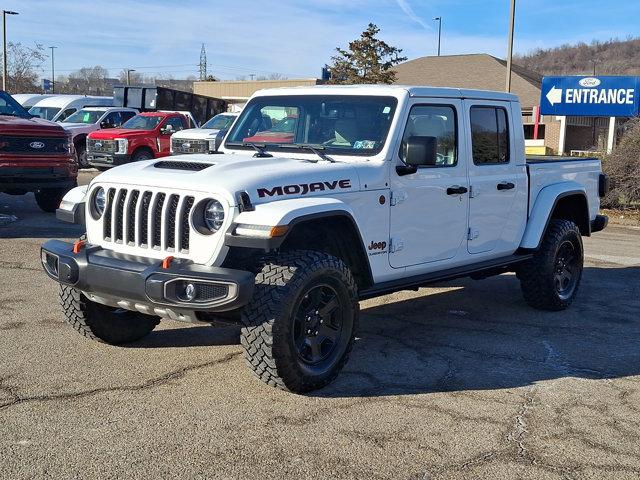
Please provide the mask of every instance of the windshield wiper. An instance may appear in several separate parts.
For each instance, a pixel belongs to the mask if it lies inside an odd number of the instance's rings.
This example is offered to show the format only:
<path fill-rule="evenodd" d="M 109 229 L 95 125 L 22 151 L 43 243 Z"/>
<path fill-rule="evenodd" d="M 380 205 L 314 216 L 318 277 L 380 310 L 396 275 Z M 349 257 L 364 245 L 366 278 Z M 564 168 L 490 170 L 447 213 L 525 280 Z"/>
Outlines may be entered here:
<path fill-rule="evenodd" d="M 284 148 L 297 148 L 302 149 L 309 150 L 315 154 L 323 160 L 327 161 L 331 163 L 335 163 L 336 161 L 327 155 L 322 151 L 326 149 L 326 147 L 322 145 L 314 144 L 295 143 L 293 144 L 280 144 L 279 147 Z"/>
<path fill-rule="evenodd" d="M 242 142 L 242 145 L 249 146 L 255 149 L 257 153 L 253 155 L 256 158 L 267 158 L 272 157 L 274 156 L 266 152 L 266 144 L 258 144 L 251 142 Z"/>

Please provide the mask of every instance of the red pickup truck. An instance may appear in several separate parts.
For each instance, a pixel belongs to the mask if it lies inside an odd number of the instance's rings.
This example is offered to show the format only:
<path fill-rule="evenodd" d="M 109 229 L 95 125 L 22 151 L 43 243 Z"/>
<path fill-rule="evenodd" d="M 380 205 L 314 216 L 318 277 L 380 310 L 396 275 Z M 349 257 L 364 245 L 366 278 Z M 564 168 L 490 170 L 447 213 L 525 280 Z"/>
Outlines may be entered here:
<path fill-rule="evenodd" d="M 73 146 L 70 135 L 58 124 L 31 115 L 7 93 L 0 90 L 0 193 L 19 195 L 34 192 L 37 204 L 43 211 L 54 212 L 59 205 L 65 193 L 77 184 L 77 164 L 74 157 Z"/>
<path fill-rule="evenodd" d="M 167 156 L 171 154 L 170 145 L 171 134 L 189 127 L 189 121 L 186 116 L 176 112 L 145 112 L 132 117 L 119 128 L 94 131 L 87 136 L 87 159 L 89 164 L 98 168 L 103 169 L 135 161 L 145 160 Z"/>

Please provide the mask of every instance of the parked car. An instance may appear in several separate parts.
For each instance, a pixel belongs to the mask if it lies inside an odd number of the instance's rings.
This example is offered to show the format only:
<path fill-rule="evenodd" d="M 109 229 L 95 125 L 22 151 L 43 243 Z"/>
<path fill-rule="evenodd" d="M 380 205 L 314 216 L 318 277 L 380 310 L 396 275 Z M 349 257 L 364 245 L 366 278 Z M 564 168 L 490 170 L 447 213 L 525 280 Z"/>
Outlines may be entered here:
<path fill-rule="evenodd" d="M 59 205 L 65 193 L 76 185 L 77 167 L 73 154 L 73 147 L 69 134 L 58 124 L 32 116 L 6 92 L 0 90 L 0 192 L 13 195 L 21 195 L 34 191 L 36 201 L 40 208 L 47 212 L 54 212 Z"/>
<path fill-rule="evenodd" d="M 135 116 L 127 121 L 119 128 L 94 131 L 87 136 L 87 159 L 89 164 L 100 169 L 105 169 L 118 165 L 170 155 L 170 139 L 172 134 L 189 127 L 189 120 L 185 115 L 175 112 L 145 112 Z"/>
<path fill-rule="evenodd" d="M 258 143 L 290 143 L 294 142 L 295 130 L 297 127 L 297 116 L 288 116 L 279 120 L 275 120 L 267 115 L 263 115 L 261 119 L 257 119 L 257 126 L 248 127 L 247 131 L 248 137 L 244 139 L 245 142 Z"/>
<path fill-rule="evenodd" d="M 346 362 L 357 332 L 359 300 L 466 276 L 478 279 L 515 271 L 526 302 L 535 309 L 565 310 L 577 296 L 583 268 L 583 238 L 606 228 L 607 217 L 599 214 L 600 198 L 607 193 L 607 181 L 598 159 L 543 157 L 526 160 L 519 97 L 506 93 L 444 88 L 388 86 L 324 86 L 259 91 L 251 98 L 225 138 L 220 155 L 194 154 L 171 160 L 154 160 L 118 167 L 93 179 L 89 186 L 76 188 L 66 196 L 60 218 L 86 220 L 86 243 L 51 240 L 42 247 L 43 266 L 48 275 L 61 284 L 61 304 L 68 322 L 87 338 L 114 344 L 135 341 L 152 331 L 162 318 L 195 322 L 239 321 L 247 365 L 267 384 L 299 393 L 323 387 L 334 379 Z M 299 118 L 292 142 L 259 145 L 244 141 L 274 106 L 284 106 Z M 486 297 L 487 309 L 496 299 Z"/>
<path fill-rule="evenodd" d="M 216 150 L 236 118 L 239 113 L 223 113 L 215 116 L 198 128 L 187 129 L 174 133 L 171 138 L 171 154 L 176 155 L 191 153 L 209 153 Z"/>
<path fill-rule="evenodd" d="M 74 145 L 76 157 L 79 167 L 88 167 L 86 144 L 87 135 L 96 130 L 119 127 L 128 120 L 138 114 L 137 110 L 131 108 L 117 107 L 86 107 L 76 112 L 65 119 L 65 121 L 60 123 L 65 129 L 71 133 Z"/>
<path fill-rule="evenodd" d="M 74 95 L 56 95 L 42 99 L 29 109 L 29 113 L 36 116 L 52 121 L 61 122 L 77 111 L 88 106 L 114 106 L 113 97 Z"/>
<path fill-rule="evenodd" d="M 54 96 L 53 94 L 17 94 L 11 96 L 27 110 L 29 109 L 42 99 Z"/>

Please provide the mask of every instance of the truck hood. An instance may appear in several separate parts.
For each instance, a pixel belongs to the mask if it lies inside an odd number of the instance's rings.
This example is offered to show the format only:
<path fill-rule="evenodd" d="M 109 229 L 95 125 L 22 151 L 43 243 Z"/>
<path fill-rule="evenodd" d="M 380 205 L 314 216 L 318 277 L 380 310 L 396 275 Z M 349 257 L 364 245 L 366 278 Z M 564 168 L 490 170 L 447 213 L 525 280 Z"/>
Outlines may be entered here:
<path fill-rule="evenodd" d="M 284 157 L 262 158 L 233 154 L 206 155 L 202 154 L 152 160 L 132 163 L 113 168 L 97 176 L 92 183 L 111 183 L 121 185 L 149 186 L 170 191 L 180 190 L 205 192 L 213 194 L 224 194 L 230 203 L 235 203 L 236 192 L 246 191 L 254 204 L 281 199 L 343 193 L 360 190 L 360 182 L 356 168 L 351 163 L 319 161 Z M 184 163 L 199 163 L 211 165 L 199 171 L 170 168 L 158 168 L 156 164 L 166 164 L 170 165 Z"/>
<path fill-rule="evenodd" d="M 172 138 L 183 139 L 215 139 L 217 135 L 220 130 L 216 129 L 209 129 L 197 128 L 195 129 L 188 129 L 180 131 L 172 135 Z"/>
<path fill-rule="evenodd" d="M 89 133 L 94 131 L 98 129 L 98 124 L 69 123 L 65 123 L 63 122 L 59 124 L 74 136 L 80 134 Z"/>
<path fill-rule="evenodd" d="M 67 132 L 58 124 L 38 117 L 28 118 L 15 117 L 6 115 L 0 115 L 0 133 L 5 135 L 28 136 L 37 136 L 41 135 L 50 136 L 64 136 Z"/>
<path fill-rule="evenodd" d="M 90 138 L 95 139 L 101 139 L 105 140 L 119 138 L 146 137 L 150 137 L 155 135 L 154 130 L 137 130 L 117 128 L 112 128 L 108 129 L 97 130 L 91 133 Z"/>

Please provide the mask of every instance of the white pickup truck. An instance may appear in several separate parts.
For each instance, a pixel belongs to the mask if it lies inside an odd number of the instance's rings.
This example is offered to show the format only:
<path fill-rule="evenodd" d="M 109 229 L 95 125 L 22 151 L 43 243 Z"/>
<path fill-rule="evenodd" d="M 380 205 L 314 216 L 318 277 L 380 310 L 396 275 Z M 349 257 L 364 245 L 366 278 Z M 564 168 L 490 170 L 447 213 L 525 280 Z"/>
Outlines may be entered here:
<path fill-rule="evenodd" d="M 504 93 L 441 88 L 386 86 L 326 86 L 259 91 L 252 97 L 224 140 L 221 155 L 198 154 L 145 161 L 118 167 L 96 177 L 88 187 L 77 187 L 65 197 L 57 214 L 61 219 L 86 224 L 86 237 L 72 244 L 52 239 L 42 246 L 42 263 L 47 274 L 61 284 L 60 298 L 66 318 L 85 337 L 112 344 L 136 341 L 152 331 L 161 318 L 205 323 L 238 322 L 242 325 L 241 341 L 249 366 L 264 383 L 300 393 L 328 385 L 346 362 L 358 326 L 359 300 L 463 276 L 478 278 L 516 271 L 526 302 L 536 308 L 554 310 L 566 309 L 576 296 L 583 268 L 582 238 L 605 228 L 608 218 L 599 214 L 599 199 L 609 187 L 597 159 L 525 158 L 521 108 L 516 96 Z"/>
<path fill-rule="evenodd" d="M 171 143 L 170 147 L 172 155 L 178 155 L 194 153 L 211 153 L 216 152 L 229 129 L 238 115 L 238 113 L 221 113 L 213 117 L 206 122 L 199 128 L 191 128 L 178 131 L 171 136 Z"/>

